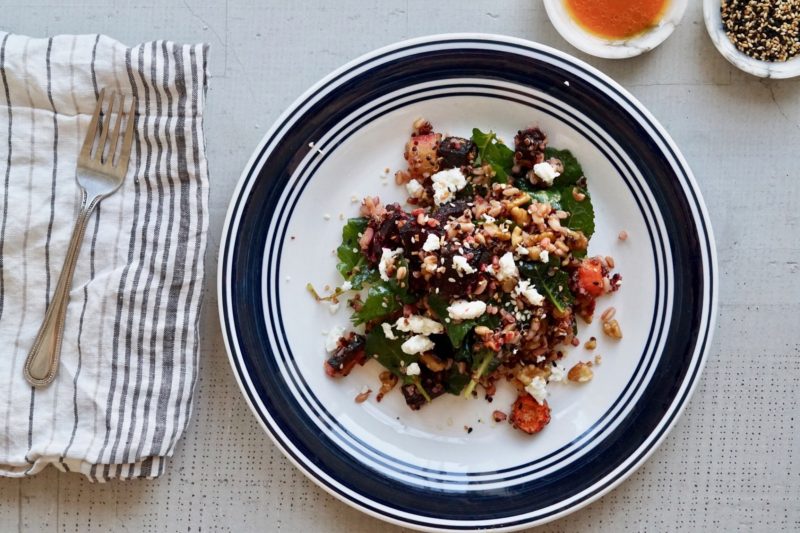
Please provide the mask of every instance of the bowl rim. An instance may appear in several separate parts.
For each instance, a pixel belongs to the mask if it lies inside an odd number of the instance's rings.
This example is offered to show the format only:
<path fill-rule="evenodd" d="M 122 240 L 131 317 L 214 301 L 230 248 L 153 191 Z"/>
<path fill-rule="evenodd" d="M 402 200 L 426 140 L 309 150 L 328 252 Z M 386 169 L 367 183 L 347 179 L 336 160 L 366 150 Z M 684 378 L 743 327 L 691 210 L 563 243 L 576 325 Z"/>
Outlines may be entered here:
<path fill-rule="evenodd" d="M 720 10 L 722 0 L 703 0 L 703 12 L 706 29 L 718 52 L 729 62 L 746 73 L 762 78 L 785 79 L 800 76 L 800 55 L 783 62 L 774 62 L 755 59 L 742 52 L 731 42 L 723 28 Z"/>
<path fill-rule="evenodd" d="M 637 56 L 654 49 L 666 40 L 680 23 L 688 5 L 688 0 L 668 0 L 669 4 L 665 13 L 659 23 L 646 31 L 624 40 L 605 39 L 589 32 L 576 23 L 569 14 L 563 0 L 544 0 L 544 7 L 552 24 L 560 35 L 574 47 L 586 53 L 597 57 L 609 59 L 622 59 Z"/>

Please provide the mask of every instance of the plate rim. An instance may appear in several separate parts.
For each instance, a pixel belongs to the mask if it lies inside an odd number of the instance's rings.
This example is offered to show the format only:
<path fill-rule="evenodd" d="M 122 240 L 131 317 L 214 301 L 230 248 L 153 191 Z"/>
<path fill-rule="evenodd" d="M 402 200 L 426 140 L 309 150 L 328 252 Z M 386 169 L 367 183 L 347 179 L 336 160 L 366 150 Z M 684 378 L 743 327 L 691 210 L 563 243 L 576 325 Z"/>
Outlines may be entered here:
<path fill-rule="evenodd" d="M 557 520 L 591 504 L 616 488 L 642 466 L 661 445 L 677 424 L 696 389 L 710 353 L 716 328 L 719 296 L 719 280 L 716 243 L 707 207 L 694 174 L 684 156 L 664 127 L 638 99 L 613 79 L 589 64 L 565 52 L 531 40 L 499 34 L 475 32 L 457 32 L 426 35 L 396 42 L 378 48 L 352 59 L 323 77 L 298 96 L 275 120 L 254 149 L 245 166 L 230 197 L 222 230 L 217 261 L 217 308 L 222 324 L 227 313 L 223 296 L 226 270 L 224 250 L 232 243 L 227 237 L 237 212 L 235 199 L 241 196 L 247 187 L 247 176 L 257 162 L 269 138 L 279 129 L 286 118 L 299 108 L 310 96 L 354 66 L 368 62 L 374 58 L 403 48 L 422 44 L 433 45 L 443 41 L 464 40 L 491 42 L 541 50 L 587 71 L 619 92 L 633 108 L 649 121 L 652 128 L 662 136 L 666 146 L 672 150 L 675 160 L 686 172 L 686 189 L 694 192 L 698 219 L 705 224 L 705 235 L 708 245 L 709 286 L 715 287 L 708 303 L 708 322 L 705 346 L 699 353 L 699 360 L 694 378 L 689 384 L 682 401 L 677 397 L 672 400 L 681 402 L 675 410 L 673 418 L 657 439 L 649 443 L 650 448 L 615 479 L 590 496 L 554 514 L 507 526 L 470 526 L 483 531 L 515 531 Z M 410 523 L 394 516 L 380 514 L 354 500 L 343 497 L 311 473 L 308 467 L 293 456 L 276 436 L 248 394 L 248 389 L 237 369 L 234 352 L 227 334 L 222 335 L 229 363 L 241 393 L 261 427 L 284 456 L 309 479 L 326 492 L 347 505 L 379 520 L 422 531 L 451 531 L 447 528 Z M 223 334 L 226 328 L 221 324 Z"/>

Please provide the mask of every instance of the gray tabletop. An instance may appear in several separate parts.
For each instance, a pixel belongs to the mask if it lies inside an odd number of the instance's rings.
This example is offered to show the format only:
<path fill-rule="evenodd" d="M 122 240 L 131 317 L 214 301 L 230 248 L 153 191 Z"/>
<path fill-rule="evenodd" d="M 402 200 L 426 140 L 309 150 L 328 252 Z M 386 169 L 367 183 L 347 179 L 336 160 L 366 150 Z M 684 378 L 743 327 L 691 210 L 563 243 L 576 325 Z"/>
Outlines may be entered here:
<path fill-rule="evenodd" d="M 228 198 L 251 151 L 277 115 L 310 84 L 349 59 L 391 42 L 425 34 L 467 31 L 501 33 L 535 40 L 577 55 L 612 76 L 643 102 L 671 133 L 692 167 L 707 202 L 716 235 L 721 271 L 720 311 L 714 345 L 703 378 L 683 417 L 658 451 L 628 481 L 596 503 L 540 530 L 800 530 L 800 340 L 800 243 L 800 188 L 798 181 L 800 134 L 800 81 L 763 81 L 737 71 L 718 54 L 706 34 L 699 1 L 693 1 L 676 33 L 658 49 L 642 57 L 620 61 L 599 60 L 577 52 L 554 32 L 539 0 L 413 0 L 363 1 L 143 0 L 130 2 L 81 0 L 69 6 L 51 2 L 1 0 L 1 29 L 38 37 L 63 33 L 104 33 L 127 44 L 156 39 L 212 44 L 206 130 L 211 178 L 211 221 L 202 325 L 202 362 L 193 420 L 164 477 L 157 480 L 93 485 L 78 475 L 48 470 L 29 480 L 0 479 L 0 530 L 174 530 L 397 531 L 336 501 L 299 473 L 268 439 L 244 403 L 229 367 L 217 319 L 216 258 Z"/>

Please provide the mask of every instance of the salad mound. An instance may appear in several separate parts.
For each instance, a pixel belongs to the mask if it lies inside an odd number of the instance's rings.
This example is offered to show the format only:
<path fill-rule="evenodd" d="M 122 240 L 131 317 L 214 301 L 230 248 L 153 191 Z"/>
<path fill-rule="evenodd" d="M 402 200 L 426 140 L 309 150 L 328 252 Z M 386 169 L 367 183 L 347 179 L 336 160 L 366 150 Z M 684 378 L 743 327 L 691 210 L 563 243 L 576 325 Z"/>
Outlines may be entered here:
<path fill-rule="evenodd" d="M 550 420 L 547 383 L 563 381 L 586 382 L 592 378 L 591 363 L 580 363 L 568 371 L 561 364 L 563 345 L 578 345 L 576 316 L 591 322 L 597 298 L 618 290 L 621 280 L 610 257 L 587 257 L 588 244 L 595 227 L 593 206 L 581 165 L 569 151 L 549 148 L 546 134 L 534 126 L 517 132 L 512 150 L 493 133 L 474 129 L 468 138 L 441 135 L 426 120 L 417 120 L 404 150 L 408 168 L 395 174 L 396 182 L 407 189 L 409 210 L 398 204 L 383 205 L 378 197 L 364 197 L 358 218 L 349 219 L 343 229 L 337 268 L 345 281 L 330 296 L 316 298 L 337 303 L 347 295 L 355 332 L 334 331 L 329 341 L 325 372 L 334 378 L 347 376 L 353 368 L 374 358 L 383 368 L 377 401 L 398 385 L 408 406 L 415 411 L 445 394 L 477 396 L 480 389 L 490 402 L 500 381 L 510 381 L 519 391 L 509 415 L 495 410 L 494 420 L 506 420 L 525 433 L 538 433 Z"/>

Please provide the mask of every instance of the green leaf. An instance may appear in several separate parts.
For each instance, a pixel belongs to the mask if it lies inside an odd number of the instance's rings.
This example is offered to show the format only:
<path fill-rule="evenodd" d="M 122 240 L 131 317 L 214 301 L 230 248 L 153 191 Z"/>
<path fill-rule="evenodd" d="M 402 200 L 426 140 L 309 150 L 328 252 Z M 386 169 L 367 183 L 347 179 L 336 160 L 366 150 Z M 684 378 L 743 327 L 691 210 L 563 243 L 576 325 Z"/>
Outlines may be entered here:
<path fill-rule="evenodd" d="M 587 239 L 591 238 L 595 230 L 594 211 L 592 203 L 588 191 L 577 186 L 568 186 L 569 191 L 565 190 L 562 194 L 561 203 L 561 209 L 570 213 L 570 216 L 561 223 L 572 230 L 583 232 Z M 572 193 L 572 188 L 576 188 L 586 196 L 584 200 L 579 202 L 575 199 Z"/>
<path fill-rule="evenodd" d="M 556 158 L 562 162 L 564 169 L 562 173 L 554 180 L 553 186 L 561 188 L 567 185 L 575 185 L 583 176 L 583 170 L 580 164 L 569 150 L 560 150 L 549 147 L 545 151 L 545 159 Z"/>
<path fill-rule="evenodd" d="M 381 280 L 372 284 L 369 288 L 367 295 L 360 310 L 353 313 L 351 319 L 355 325 L 361 324 L 387 316 L 401 309 L 402 305 L 398 300 L 395 292 L 389 284 Z"/>
<path fill-rule="evenodd" d="M 473 359 L 472 370 L 473 371 L 469 383 L 464 390 L 462 394 L 466 397 L 469 397 L 480 379 L 483 375 L 491 371 L 499 365 L 499 361 L 497 358 L 497 353 L 487 348 L 476 353 Z"/>
<path fill-rule="evenodd" d="M 448 372 L 444 379 L 445 389 L 448 393 L 455 395 L 459 395 L 467 384 L 470 382 L 471 378 L 469 374 L 461 374 L 458 370 L 457 365 L 454 365 Z"/>
<path fill-rule="evenodd" d="M 569 275 L 558 267 L 558 260 L 556 258 L 549 264 L 538 262 L 521 262 L 517 265 L 522 276 L 531 281 L 538 291 L 547 297 L 558 311 L 562 312 L 573 303 L 574 297 L 570 291 L 569 286 Z"/>
<path fill-rule="evenodd" d="M 377 278 L 377 272 L 369 266 L 366 258 L 360 250 L 359 237 L 366 230 L 368 223 L 368 218 L 361 217 L 349 219 L 342 229 L 342 243 L 337 249 L 338 264 L 337 269 L 345 280 L 349 280 L 355 290 L 361 289 L 364 283 Z"/>
<path fill-rule="evenodd" d="M 375 327 L 367 334 L 365 344 L 365 351 L 368 358 L 375 358 L 382 366 L 404 380 L 408 377 L 403 370 L 410 364 L 417 361 L 418 357 L 416 354 L 410 355 L 402 351 L 401 346 L 406 338 L 399 336 L 395 339 L 388 339 L 385 335 L 382 327 Z"/>
<path fill-rule="evenodd" d="M 495 173 L 494 182 L 507 183 L 514 163 L 514 151 L 498 140 L 497 135 L 493 132 L 485 133 L 474 127 L 471 139 L 478 149 L 478 155 L 473 166 L 478 166 L 487 163 L 491 166 Z"/>
<path fill-rule="evenodd" d="M 551 205 L 553 209 L 558 210 L 562 208 L 562 197 L 561 190 L 552 188 L 550 189 L 545 189 L 530 191 L 528 193 L 533 199 L 540 203 L 546 203 Z"/>

